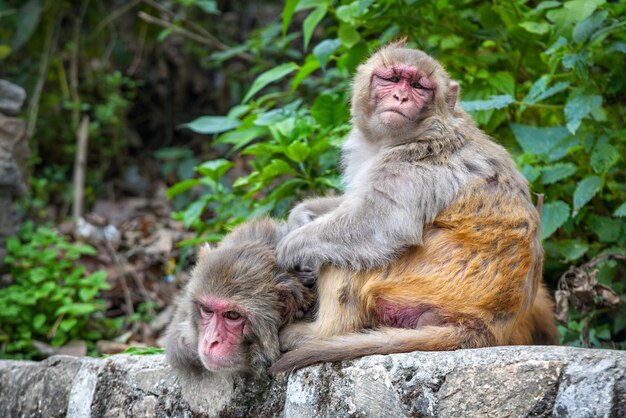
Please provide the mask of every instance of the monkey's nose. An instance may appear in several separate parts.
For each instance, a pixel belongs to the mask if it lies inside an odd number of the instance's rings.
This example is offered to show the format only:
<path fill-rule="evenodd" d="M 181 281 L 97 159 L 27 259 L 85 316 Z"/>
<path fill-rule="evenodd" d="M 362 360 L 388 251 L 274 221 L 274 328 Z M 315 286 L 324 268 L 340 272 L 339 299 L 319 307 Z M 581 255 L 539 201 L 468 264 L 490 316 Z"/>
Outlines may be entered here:
<path fill-rule="evenodd" d="M 393 97 L 398 101 L 401 103 L 403 103 L 408 100 L 408 97 L 406 95 L 399 93 L 395 92 L 397 93 L 393 93 Z"/>

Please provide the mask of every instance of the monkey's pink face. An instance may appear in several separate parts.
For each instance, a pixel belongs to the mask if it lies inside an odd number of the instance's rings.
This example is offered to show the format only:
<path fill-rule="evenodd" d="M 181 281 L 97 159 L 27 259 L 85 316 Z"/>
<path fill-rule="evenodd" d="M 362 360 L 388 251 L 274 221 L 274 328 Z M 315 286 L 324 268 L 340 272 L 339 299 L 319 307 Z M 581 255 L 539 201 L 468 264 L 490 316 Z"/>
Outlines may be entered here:
<path fill-rule="evenodd" d="M 196 303 L 199 314 L 199 322 L 198 352 L 202 363 L 209 371 L 237 371 L 247 367 L 243 343 L 244 337 L 249 330 L 248 321 L 244 310 L 226 300 L 215 298 L 203 298 Z"/>
<path fill-rule="evenodd" d="M 435 84 L 421 71 L 414 67 L 406 65 L 395 65 L 387 68 L 382 67 L 375 70 L 372 77 L 372 87 L 376 103 L 375 113 L 384 125 L 394 128 L 403 128 L 414 125 L 420 122 L 422 113 L 426 105 L 433 101 L 435 88 Z"/>

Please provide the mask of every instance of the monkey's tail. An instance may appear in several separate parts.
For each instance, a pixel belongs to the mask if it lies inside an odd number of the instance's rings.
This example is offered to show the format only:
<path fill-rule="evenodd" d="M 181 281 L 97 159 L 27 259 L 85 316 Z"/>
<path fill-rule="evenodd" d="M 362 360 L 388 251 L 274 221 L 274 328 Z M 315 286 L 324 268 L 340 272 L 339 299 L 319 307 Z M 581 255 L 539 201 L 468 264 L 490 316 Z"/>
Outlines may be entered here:
<path fill-rule="evenodd" d="M 274 373 L 289 371 L 319 362 L 331 362 L 352 359 L 367 355 L 401 353 L 415 351 L 444 351 L 457 349 L 491 345 L 488 338 L 484 338 L 471 330 L 464 327 L 450 326 L 427 326 L 417 329 L 389 328 L 382 328 L 374 331 L 350 334 L 309 341 L 304 345 L 292 351 L 286 353 L 270 367 L 270 372 Z"/>

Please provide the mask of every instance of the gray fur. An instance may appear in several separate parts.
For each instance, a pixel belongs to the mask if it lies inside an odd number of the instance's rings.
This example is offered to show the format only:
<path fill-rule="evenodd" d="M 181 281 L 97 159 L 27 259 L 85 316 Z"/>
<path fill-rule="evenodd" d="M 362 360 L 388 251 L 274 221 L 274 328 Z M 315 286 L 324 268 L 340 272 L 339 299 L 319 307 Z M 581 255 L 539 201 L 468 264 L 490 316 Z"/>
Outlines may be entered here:
<path fill-rule="evenodd" d="M 408 246 L 421 245 L 423 230 L 472 183 L 482 181 L 497 174 L 519 185 L 518 189 L 527 193 L 526 181 L 517 171 L 507 152 L 477 128 L 470 117 L 456 106 L 459 85 L 450 80 L 439 64 L 420 52 L 399 49 L 399 62 L 409 62 L 415 55 L 419 65 L 432 66 L 433 76 L 440 83 L 431 107 L 425 110 L 426 116 L 413 127 L 411 134 L 387 132 L 383 135 L 384 129 L 370 126 L 375 117 L 370 96 L 363 91 L 370 88 L 357 83 L 367 83 L 371 69 L 367 63 L 361 66 L 355 82 L 352 109 L 354 126 L 343 147 L 344 180 L 347 192 L 340 198 L 332 198 L 332 206 L 313 198 L 295 207 L 289 219 L 291 232 L 280 241 L 277 250 L 277 257 L 280 264 L 288 269 L 306 266 L 317 272 L 323 264 L 362 270 L 384 266 Z M 385 64 L 393 62 L 392 51 L 383 50 L 382 58 Z M 375 55 L 371 60 L 382 59 Z"/>

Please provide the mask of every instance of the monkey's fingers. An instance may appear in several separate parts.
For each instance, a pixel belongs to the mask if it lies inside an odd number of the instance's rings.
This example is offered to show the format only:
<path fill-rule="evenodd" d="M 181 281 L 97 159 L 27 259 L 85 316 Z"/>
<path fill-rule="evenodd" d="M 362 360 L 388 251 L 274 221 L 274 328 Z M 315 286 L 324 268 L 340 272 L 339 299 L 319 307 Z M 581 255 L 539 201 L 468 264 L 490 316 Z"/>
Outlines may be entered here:
<path fill-rule="evenodd" d="M 295 274 L 302 284 L 308 287 L 312 287 L 316 283 L 318 274 L 311 268 L 307 266 L 295 266 L 294 269 Z"/>

